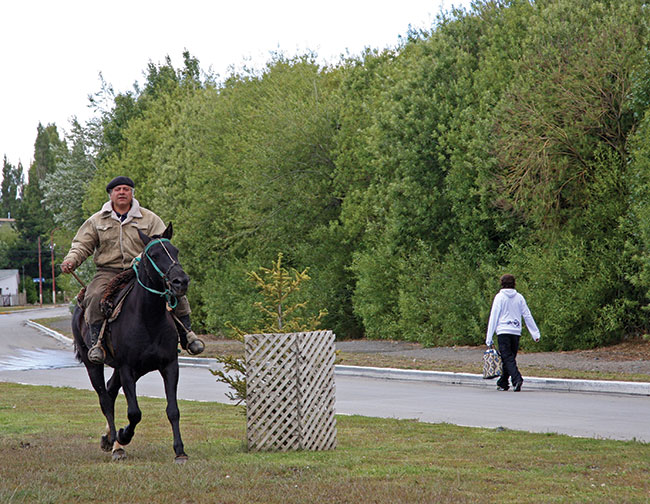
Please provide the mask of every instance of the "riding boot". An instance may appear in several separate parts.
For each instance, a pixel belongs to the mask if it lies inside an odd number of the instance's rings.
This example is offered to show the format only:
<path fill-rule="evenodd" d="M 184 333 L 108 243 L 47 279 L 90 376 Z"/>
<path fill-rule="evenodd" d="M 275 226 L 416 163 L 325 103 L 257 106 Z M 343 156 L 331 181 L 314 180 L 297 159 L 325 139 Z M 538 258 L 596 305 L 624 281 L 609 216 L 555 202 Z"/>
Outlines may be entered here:
<path fill-rule="evenodd" d="M 103 322 L 98 324 L 90 324 L 91 342 L 91 346 L 88 352 L 88 358 L 92 363 L 97 364 L 103 364 L 105 359 L 105 352 L 99 340 L 99 336 L 103 325 Z"/>
<path fill-rule="evenodd" d="M 185 349 L 192 355 L 197 355 L 203 352 L 205 348 L 204 342 L 196 336 L 196 335 L 191 329 L 191 324 L 190 315 L 188 314 L 178 317 L 178 318 L 182 324 L 182 328 L 177 322 L 176 324 L 177 328 L 185 332 L 185 337 L 187 341 L 187 346 L 183 348 Z M 183 346 L 182 343 L 182 338 L 181 341 L 181 346 Z"/>

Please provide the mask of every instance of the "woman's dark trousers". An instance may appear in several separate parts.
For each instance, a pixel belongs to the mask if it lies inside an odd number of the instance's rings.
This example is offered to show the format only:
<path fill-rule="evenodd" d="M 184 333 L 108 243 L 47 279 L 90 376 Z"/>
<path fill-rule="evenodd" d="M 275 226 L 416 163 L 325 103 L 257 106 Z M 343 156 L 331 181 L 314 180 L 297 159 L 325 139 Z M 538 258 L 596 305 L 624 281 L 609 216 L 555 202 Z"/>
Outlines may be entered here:
<path fill-rule="evenodd" d="M 523 379 L 518 369 L 516 362 L 516 358 L 519 347 L 520 335 L 506 334 L 498 334 L 497 336 L 499 351 L 501 355 L 503 366 L 503 372 L 500 378 L 497 382 L 497 386 L 507 389 L 509 388 L 508 381 L 510 377 L 513 387 Z"/>

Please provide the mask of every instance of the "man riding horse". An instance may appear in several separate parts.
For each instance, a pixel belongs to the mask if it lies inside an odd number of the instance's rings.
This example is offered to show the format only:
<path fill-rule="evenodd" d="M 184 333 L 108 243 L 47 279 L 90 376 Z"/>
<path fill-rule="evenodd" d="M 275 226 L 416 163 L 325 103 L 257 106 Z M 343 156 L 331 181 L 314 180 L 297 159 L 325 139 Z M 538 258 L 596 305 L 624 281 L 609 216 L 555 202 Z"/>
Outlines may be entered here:
<path fill-rule="evenodd" d="M 84 317 L 89 326 L 91 334 L 91 347 L 87 355 L 90 361 L 99 364 L 104 362 L 105 354 L 99 338 L 105 317 L 100 308 L 100 301 L 107 286 L 113 278 L 124 271 L 130 269 L 135 258 L 143 252 L 144 245 L 137 232 L 140 231 L 149 236 L 162 234 L 166 228 L 162 220 L 153 212 L 141 206 L 134 196 L 134 181 L 126 176 L 119 176 L 110 181 L 106 187 L 109 199 L 100 210 L 84 222 L 74 238 L 70 250 L 61 265 L 61 270 L 65 273 L 71 273 L 93 253 L 97 270 L 95 275 L 87 287 L 83 301 L 85 312 Z M 175 322 L 179 333 L 185 333 L 187 342 L 186 349 L 192 356 L 201 353 L 204 349 L 204 344 L 191 329 L 190 315 L 191 311 L 187 298 L 182 296 L 173 311 L 180 324 Z"/>

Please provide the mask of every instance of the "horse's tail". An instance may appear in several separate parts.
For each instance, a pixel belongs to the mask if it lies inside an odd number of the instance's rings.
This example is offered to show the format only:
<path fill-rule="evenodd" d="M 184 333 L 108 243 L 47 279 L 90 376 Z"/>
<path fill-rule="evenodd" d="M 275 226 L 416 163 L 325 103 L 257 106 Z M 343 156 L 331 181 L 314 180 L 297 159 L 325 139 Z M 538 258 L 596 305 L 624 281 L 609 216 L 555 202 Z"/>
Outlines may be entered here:
<path fill-rule="evenodd" d="M 77 361 L 81 363 L 83 362 L 81 352 L 78 344 L 76 340 L 74 342 L 74 347 L 75 357 Z"/>

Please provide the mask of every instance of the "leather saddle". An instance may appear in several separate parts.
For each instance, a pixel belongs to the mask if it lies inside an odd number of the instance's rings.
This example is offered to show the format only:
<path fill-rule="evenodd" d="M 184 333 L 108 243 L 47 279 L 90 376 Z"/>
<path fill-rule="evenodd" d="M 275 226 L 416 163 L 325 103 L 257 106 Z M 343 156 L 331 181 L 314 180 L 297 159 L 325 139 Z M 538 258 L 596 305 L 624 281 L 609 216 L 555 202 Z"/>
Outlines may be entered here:
<path fill-rule="evenodd" d="M 113 322 L 120 314 L 126 297 L 135 285 L 135 273 L 133 269 L 128 269 L 117 275 L 107 286 L 100 302 L 100 308 L 108 322 Z"/>
<path fill-rule="evenodd" d="M 125 299 L 128 294 L 132 289 L 135 284 L 135 273 L 131 268 L 117 275 L 106 287 L 100 301 L 100 309 L 106 318 L 110 322 L 114 321 L 120 313 Z M 76 297 L 76 303 L 83 312 L 85 309 L 83 301 L 85 297 L 86 287 L 83 287 Z"/>

